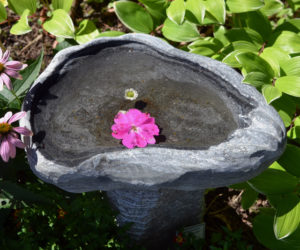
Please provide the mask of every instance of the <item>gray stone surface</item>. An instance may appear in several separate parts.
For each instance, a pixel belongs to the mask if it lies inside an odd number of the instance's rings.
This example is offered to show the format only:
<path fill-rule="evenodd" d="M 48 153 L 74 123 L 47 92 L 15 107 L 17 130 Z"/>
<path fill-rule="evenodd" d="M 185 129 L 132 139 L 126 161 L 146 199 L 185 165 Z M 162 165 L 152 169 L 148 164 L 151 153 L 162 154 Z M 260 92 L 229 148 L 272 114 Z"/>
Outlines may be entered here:
<path fill-rule="evenodd" d="M 24 101 L 23 110 L 28 111 L 27 117 L 21 120 L 21 125 L 32 129 L 35 135 L 32 142 L 32 146 L 27 152 L 30 165 L 35 174 L 42 179 L 70 192 L 79 192 L 95 190 L 136 189 L 156 190 L 160 188 L 183 190 L 194 190 L 227 185 L 248 179 L 258 174 L 281 155 L 285 145 L 285 128 L 276 111 L 266 103 L 263 97 L 252 87 L 241 83 L 242 77 L 236 71 L 221 63 L 208 58 L 178 50 L 161 40 L 148 35 L 136 34 L 129 34 L 118 38 L 102 38 L 87 44 L 66 49 L 58 53 L 48 67 L 40 76 L 31 88 Z M 134 107 L 134 103 L 123 99 L 125 88 L 135 88 L 139 93 L 138 101 L 146 102 L 145 111 L 149 111 L 161 128 L 165 139 L 158 144 L 131 150 L 120 145 L 119 141 L 112 138 L 110 128 L 113 123 L 113 118 L 117 111 Z"/>

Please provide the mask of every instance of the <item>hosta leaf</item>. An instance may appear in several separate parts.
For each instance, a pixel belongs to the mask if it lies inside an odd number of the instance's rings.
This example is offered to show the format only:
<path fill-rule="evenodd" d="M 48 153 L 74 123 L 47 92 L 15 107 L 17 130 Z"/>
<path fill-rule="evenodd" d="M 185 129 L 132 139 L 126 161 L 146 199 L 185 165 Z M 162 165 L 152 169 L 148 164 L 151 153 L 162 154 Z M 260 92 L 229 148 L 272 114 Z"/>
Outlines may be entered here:
<path fill-rule="evenodd" d="M 209 38 L 211 39 L 200 39 L 195 41 L 188 46 L 188 47 L 192 53 L 200 54 L 204 56 L 211 56 L 218 52 L 222 47 L 222 43 L 218 40 L 214 38 Z"/>
<path fill-rule="evenodd" d="M 300 19 L 298 18 L 294 18 L 296 19 L 290 19 L 288 20 L 284 19 L 284 22 L 277 27 L 276 28 L 273 32 L 278 34 L 282 31 L 290 31 L 296 33 L 300 32 Z"/>
<path fill-rule="evenodd" d="M 166 7 L 167 3 L 167 0 L 139 0 L 139 2 L 140 2 L 146 6 L 147 6 L 152 9 L 161 9 L 165 7 Z"/>
<path fill-rule="evenodd" d="M 298 179 L 294 176 L 286 172 L 274 169 L 267 169 L 262 173 L 258 176 L 248 181 L 248 184 L 258 192 L 262 193 L 266 195 L 271 194 L 284 194 L 294 192 L 298 184 Z"/>
<path fill-rule="evenodd" d="M 196 25 L 186 21 L 181 25 L 178 25 L 168 19 L 166 19 L 163 26 L 162 31 L 163 35 L 168 39 L 172 41 L 179 42 L 188 42 L 193 41 L 199 38 L 200 36 L 199 32 Z"/>
<path fill-rule="evenodd" d="M 279 48 L 289 53 L 299 53 L 300 51 L 300 36 L 297 34 L 293 32 L 289 31 L 284 31 L 279 34 L 278 33 L 273 35 L 273 39 L 272 37 L 273 44 L 272 46 L 275 48 Z M 272 44 L 272 42 L 271 43 L 269 44 Z"/>
<path fill-rule="evenodd" d="M 249 72 L 245 77 L 243 81 L 245 83 L 250 84 L 255 87 L 259 87 L 263 85 L 270 84 L 271 82 L 271 78 L 266 74 L 262 72 Z"/>
<path fill-rule="evenodd" d="M 255 44 L 258 50 L 261 48 L 263 43 L 264 43 L 263 39 L 259 33 L 252 29 L 248 28 L 234 28 L 229 30 L 228 30 L 225 35 L 229 41 L 233 42 L 240 41 L 247 41 L 251 43 Z"/>
<path fill-rule="evenodd" d="M 247 72 L 247 73 L 254 72 L 262 72 L 268 75 L 268 76 L 272 77 L 274 76 L 274 72 L 270 65 L 263 59 L 257 55 L 251 52 L 244 52 L 237 55 L 236 56 L 237 59 L 242 66 Z"/>
<path fill-rule="evenodd" d="M 27 9 L 29 10 L 30 14 L 34 14 L 36 10 L 36 0 L 8 0 L 9 7 L 16 13 L 19 15 L 23 15 L 21 14 Z"/>
<path fill-rule="evenodd" d="M 62 9 L 66 11 L 67 12 L 69 12 L 71 8 L 73 0 L 52 0 L 52 5 L 54 10 L 58 9 Z"/>
<path fill-rule="evenodd" d="M 277 79 L 275 84 L 278 89 L 287 94 L 292 96 L 299 97 L 300 97 L 300 77 L 296 76 L 285 76 Z"/>
<path fill-rule="evenodd" d="M 244 209 L 248 209 L 253 205 L 257 198 L 258 194 L 259 193 L 255 191 L 255 190 L 250 187 L 248 188 L 246 188 L 243 193 L 242 196 L 241 202 L 243 210 Z"/>
<path fill-rule="evenodd" d="M 282 92 L 278 89 L 270 84 L 266 84 L 264 85 L 263 85 L 262 89 L 262 93 L 266 100 L 269 105 L 272 101 L 273 101 L 281 97 L 282 96 Z"/>
<path fill-rule="evenodd" d="M 99 36 L 98 34 L 97 38 L 102 37 L 115 37 L 120 36 L 125 34 L 124 32 L 116 31 L 104 31 L 106 32 L 99 33 Z"/>
<path fill-rule="evenodd" d="M 185 18 L 189 21 L 196 24 L 202 24 L 205 14 L 205 5 L 202 0 L 187 0 L 186 5 L 186 9 Z"/>
<path fill-rule="evenodd" d="M 58 37 L 69 38 L 74 38 L 75 29 L 71 18 L 66 11 L 62 10 L 63 9 L 58 9 L 53 12 L 51 18 L 45 22 L 43 26 L 46 31 Z"/>
<path fill-rule="evenodd" d="M 299 165 L 300 159 L 300 148 L 296 146 L 289 144 L 288 143 L 285 151 L 278 161 L 280 165 L 284 168 L 290 173 L 299 177 L 300 177 L 300 169 Z M 298 125 L 300 129 L 300 118 L 298 118 L 299 125 Z M 300 132 L 299 135 L 300 137 Z"/>
<path fill-rule="evenodd" d="M 297 56 L 292 58 L 281 65 L 284 73 L 288 76 L 299 76 L 300 78 L 300 56 Z"/>
<path fill-rule="evenodd" d="M 147 11 L 149 12 L 153 20 L 154 27 L 156 27 L 162 24 L 166 18 L 166 14 L 164 9 L 151 9 L 150 7 L 146 6 L 145 6 Z"/>
<path fill-rule="evenodd" d="M 114 5 L 115 11 L 118 17 L 123 24 L 130 29 L 135 32 L 146 33 L 150 33 L 153 29 L 153 22 L 152 18 L 148 12 L 141 6 L 134 2 L 128 1 L 117 1 L 119 2 L 114 2 Z"/>
<path fill-rule="evenodd" d="M 265 4 L 260 10 L 263 14 L 267 16 L 271 16 L 277 13 L 284 8 L 284 7 L 283 3 L 279 0 L 264 0 Z"/>
<path fill-rule="evenodd" d="M 286 128 L 287 127 L 290 126 L 291 122 L 295 112 L 296 112 L 296 108 L 297 104 L 294 101 L 292 97 L 285 94 L 283 94 L 281 98 L 276 100 L 273 103 L 272 101 L 272 106 L 276 109 L 284 123 Z"/>
<path fill-rule="evenodd" d="M 233 13 L 239 13 L 251 11 L 257 10 L 264 6 L 264 2 L 261 0 L 228 0 L 226 1 L 229 11 Z"/>
<path fill-rule="evenodd" d="M 287 194 L 289 195 L 284 195 L 281 199 L 281 200 L 277 205 L 276 209 L 276 213 L 274 223 L 274 229 L 275 235 L 277 239 L 282 239 L 287 237 L 293 233 L 298 227 L 300 224 L 300 200 L 297 194 Z"/>
<path fill-rule="evenodd" d="M 173 0 L 170 5 L 167 9 L 166 11 L 168 18 L 176 24 L 180 25 L 183 22 L 185 14 L 185 4 L 184 0 Z"/>
<path fill-rule="evenodd" d="M 220 24 L 224 24 L 225 22 L 226 11 L 225 4 L 224 0 L 206 0 L 205 2 L 204 0 L 205 8 Z"/>
<path fill-rule="evenodd" d="M 0 1 L 0 22 L 1 22 L 7 19 L 7 15 L 6 10 L 2 3 Z"/>
<path fill-rule="evenodd" d="M 29 25 L 28 22 L 28 16 L 30 11 L 27 8 L 23 13 L 21 17 L 17 22 L 17 23 L 13 25 L 10 31 L 11 34 L 18 35 L 22 35 L 27 33 L 31 31 L 32 30 Z"/>
<path fill-rule="evenodd" d="M 214 37 L 220 41 L 220 43 L 221 41 L 224 47 L 228 45 L 230 43 L 226 36 L 225 37 L 226 31 L 226 30 L 224 26 L 220 25 L 221 26 L 214 26 Z"/>
<path fill-rule="evenodd" d="M 92 40 L 98 37 L 100 33 L 95 25 L 92 21 L 86 19 L 80 22 L 78 31 L 76 33 L 75 39 L 79 44 L 83 44 Z"/>

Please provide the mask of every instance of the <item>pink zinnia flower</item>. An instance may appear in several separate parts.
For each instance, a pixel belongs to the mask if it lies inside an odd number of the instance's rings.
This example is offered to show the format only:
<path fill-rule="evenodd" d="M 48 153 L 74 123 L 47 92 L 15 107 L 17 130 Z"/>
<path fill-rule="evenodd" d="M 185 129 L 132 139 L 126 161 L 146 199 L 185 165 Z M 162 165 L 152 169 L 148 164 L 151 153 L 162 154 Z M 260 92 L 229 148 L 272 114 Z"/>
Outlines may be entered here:
<path fill-rule="evenodd" d="M 18 138 L 18 134 L 16 133 L 22 134 L 26 136 L 32 136 L 32 132 L 26 128 L 24 127 L 12 127 L 12 123 L 20 119 L 26 115 L 26 112 L 22 111 L 12 115 L 12 112 L 7 112 L 4 117 L 0 118 L 0 154 L 3 160 L 3 161 L 8 162 L 9 158 L 14 158 L 16 155 L 16 147 L 21 148 L 25 148 L 25 144 Z"/>
<path fill-rule="evenodd" d="M 155 140 L 154 135 L 159 135 L 159 128 L 155 123 L 155 119 L 151 117 L 149 113 L 143 113 L 136 109 L 131 109 L 124 113 L 120 111 L 116 116 L 114 120 L 115 124 L 111 128 L 113 131 L 112 136 L 117 139 L 122 139 L 122 144 L 128 148 L 133 149 L 135 146 L 140 147 L 145 147 L 149 144 L 155 144 Z"/>
<path fill-rule="evenodd" d="M 6 50 L 4 54 L 3 53 L 1 49 L 0 50 L 0 92 L 3 88 L 3 83 L 6 85 L 9 90 L 12 90 L 12 84 L 10 78 L 11 77 L 22 80 L 22 76 L 17 72 L 27 67 L 27 64 L 24 64 L 18 61 L 8 61 L 10 53 L 9 50 Z"/>

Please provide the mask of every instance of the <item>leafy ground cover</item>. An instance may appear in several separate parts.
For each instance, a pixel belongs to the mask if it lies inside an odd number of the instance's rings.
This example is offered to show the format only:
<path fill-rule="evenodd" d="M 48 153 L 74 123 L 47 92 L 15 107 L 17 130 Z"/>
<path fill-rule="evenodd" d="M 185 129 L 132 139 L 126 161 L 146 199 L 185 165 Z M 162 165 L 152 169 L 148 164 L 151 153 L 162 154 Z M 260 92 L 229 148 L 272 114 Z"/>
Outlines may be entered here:
<path fill-rule="evenodd" d="M 8 111 L 18 112 L 21 107 L 21 102 L 28 89 L 41 70 L 47 66 L 57 51 L 72 45 L 81 44 L 102 36 L 116 36 L 131 32 L 147 33 L 164 39 L 175 47 L 190 52 L 214 58 L 228 64 L 243 74 L 245 84 L 251 84 L 261 92 L 268 103 L 276 109 L 285 124 L 288 138 L 286 150 L 282 157 L 259 176 L 247 182 L 235 185 L 230 188 L 222 188 L 211 190 L 206 194 L 206 209 L 204 219 L 207 224 L 205 240 L 197 240 L 192 237 L 179 233 L 170 244 L 175 249 L 300 249 L 300 200 L 299 195 L 300 157 L 300 37 L 299 0 L 282 1 L 278 0 L 178 0 L 171 1 L 159 0 L 119 1 L 115 2 L 103 0 L 64 0 L 41 1 L 31 0 L 0 0 L 0 8 L 1 48 L 11 50 L 11 58 L 30 65 L 22 72 L 23 80 L 12 80 L 13 91 L 9 91 L 6 87 L 0 92 L 0 118 Z M 16 158 L 6 163 L 0 159 L 0 225 L 0 249 L 106 249 L 141 249 L 141 246 L 135 246 L 126 235 L 127 228 L 118 227 L 115 220 L 116 212 L 111 210 L 103 193 L 70 194 L 42 182 L 31 173 L 24 152 L 18 149 Z"/>

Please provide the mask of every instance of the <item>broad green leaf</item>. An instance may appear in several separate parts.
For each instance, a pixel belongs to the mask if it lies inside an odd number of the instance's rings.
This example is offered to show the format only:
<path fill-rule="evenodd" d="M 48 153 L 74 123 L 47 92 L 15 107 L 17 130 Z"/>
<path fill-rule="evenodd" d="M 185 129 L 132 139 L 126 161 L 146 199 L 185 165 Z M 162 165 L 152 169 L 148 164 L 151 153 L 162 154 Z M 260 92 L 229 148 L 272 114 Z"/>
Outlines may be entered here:
<path fill-rule="evenodd" d="M 150 33 L 153 29 L 153 21 L 149 13 L 141 6 L 134 2 L 128 1 L 117 1 L 119 2 L 114 2 L 114 6 L 116 14 L 122 23 L 131 30 L 135 32 L 146 33 Z"/>
<path fill-rule="evenodd" d="M 300 159 L 300 148 L 296 146 L 289 144 L 288 143 L 285 151 L 278 161 L 280 165 L 284 168 L 290 173 L 299 177 L 300 177 L 300 169 L 299 165 Z M 300 119 L 298 119 L 298 120 L 300 124 Z"/>
<path fill-rule="evenodd" d="M 7 15 L 6 10 L 2 3 L 0 1 L 0 22 L 1 22 L 7 19 Z"/>
<path fill-rule="evenodd" d="M 253 205 L 256 200 L 258 196 L 258 192 L 257 192 L 253 189 L 250 187 L 245 189 L 242 195 L 241 204 L 242 204 L 242 208 L 246 210 L 247 209 L 248 209 Z"/>
<path fill-rule="evenodd" d="M 299 143 L 300 141 L 300 116 L 296 117 L 293 121 L 294 125 L 287 133 L 288 138 L 290 138 L 294 140 Z M 300 177 L 300 175 L 299 176 L 297 171 L 297 174 L 294 174 Z M 299 174 L 300 174 L 300 170 L 298 167 L 297 170 L 299 169 Z"/>
<path fill-rule="evenodd" d="M 292 96 L 299 97 L 300 97 L 300 77 L 296 76 L 285 76 L 277 79 L 275 85 L 278 89 L 287 94 Z"/>
<path fill-rule="evenodd" d="M 196 24 L 202 24 L 204 19 L 205 13 L 205 5 L 202 0 L 187 0 L 186 5 L 186 9 L 185 18 L 189 21 Z"/>
<path fill-rule="evenodd" d="M 276 208 L 276 213 L 274 223 L 274 229 L 275 235 L 277 239 L 282 239 L 287 237 L 290 235 L 299 227 L 300 223 L 300 200 L 297 194 L 287 194 L 289 195 L 284 195 L 281 199 Z"/>
<path fill-rule="evenodd" d="M 139 2 L 140 2 L 146 6 L 147 6 L 152 9 L 154 10 L 165 8 L 167 5 L 167 0 L 139 0 Z"/>
<path fill-rule="evenodd" d="M 251 188 L 247 182 L 241 182 L 243 183 L 239 183 L 230 185 L 230 188 L 236 189 L 240 190 L 248 188 Z"/>
<path fill-rule="evenodd" d="M 259 209 L 262 211 L 254 218 L 253 225 L 253 230 L 254 234 L 259 242 L 269 249 L 280 250 L 298 250 L 299 246 L 295 244 L 295 240 L 299 245 L 299 230 L 298 230 L 289 237 L 283 240 L 277 240 L 275 236 L 273 228 L 274 218 L 274 210 L 270 208 L 265 208 L 267 209 Z"/>
<path fill-rule="evenodd" d="M 75 39 L 79 44 L 83 44 L 92 40 L 93 40 L 98 37 L 100 33 L 99 32 L 97 28 L 93 22 L 87 19 L 84 20 L 80 22 L 78 31 L 76 33 Z"/>
<path fill-rule="evenodd" d="M 263 43 L 264 43 L 263 39 L 259 33 L 252 29 L 248 28 L 235 28 L 228 30 L 225 35 L 230 42 L 243 41 L 247 41 L 251 43 L 255 44 L 258 50 L 261 49 Z"/>
<path fill-rule="evenodd" d="M 166 19 L 163 26 L 162 31 L 163 35 L 168 39 L 172 41 L 179 42 L 188 42 L 193 41 L 199 38 L 200 36 L 199 32 L 196 25 L 186 21 L 181 25 L 178 25 L 168 19 Z"/>
<path fill-rule="evenodd" d="M 36 0 L 8 0 L 9 7 L 16 13 L 21 16 L 26 9 L 28 9 L 30 12 L 30 14 L 34 14 L 36 10 L 36 4 L 37 6 Z"/>
<path fill-rule="evenodd" d="M 239 13 L 251 11 L 257 10 L 264 6 L 264 2 L 261 0 L 227 0 L 226 3 L 230 12 L 235 13 Z"/>
<path fill-rule="evenodd" d="M 75 29 L 71 18 L 66 11 L 65 11 L 61 9 L 57 9 L 59 10 L 55 10 L 52 14 L 52 17 L 43 24 L 44 29 L 48 32 L 58 37 L 70 38 L 74 38 Z"/>
<path fill-rule="evenodd" d="M 290 20 L 282 19 L 285 21 L 282 24 L 278 25 L 274 31 L 274 33 L 278 33 L 277 34 L 283 31 L 290 31 L 295 33 L 299 33 L 300 31 L 300 19 L 298 18 L 294 18 L 296 19 L 288 19 Z"/>
<path fill-rule="evenodd" d="M 284 123 L 286 128 L 287 127 L 290 126 L 291 122 L 295 112 L 296 112 L 296 108 L 297 104 L 296 104 L 291 96 L 284 94 L 283 93 L 282 97 L 272 102 L 272 106 L 276 109 Z"/>
<path fill-rule="evenodd" d="M 293 192 L 296 188 L 298 184 L 298 179 L 294 176 L 286 172 L 274 169 L 267 169 L 262 173 L 258 176 L 248 181 L 248 184 L 258 192 L 262 193 L 266 195 L 271 194 L 284 194 Z"/>
<path fill-rule="evenodd" d="M 116 31 L 107 31 L 100 33 L 97 37 L 97 38 L 102 37 L 115 37 L 120 36 L 125 34 L 124 32 Z"/>
<path fill-rule="evenodd" d="M 270 167 L 269 165 L 269 169 L 276 169 L 282 171 L 286 171 L 279 163 L 275 161 Z"/>
<path fill-rule="evenodd" d="M 300 56 L 297 56 L 292 58 L 281 65 L 282 69 L 285 74 L 285 75 L 290 76 L 299 76 L 300 78 Z"/>
<path fill-rule="evenodd" d="M 28 16 L 30 11 L 27 8 L 23 13 L 21 17 L 17 22 L 17 23 L 13 25 L 10 31 L 11 34 L 18 35 L 22 35 L 27 33 L 31 31 L 32 30 L 29 25 L 28 22 Z"/>
<path fill-rule="evenodd" d="M 6 104 L 7 102 L 8 104 L 9 100 L 14 100 L 15 98 L 15 97 L 7 88 L 3 88 L 2 92 L 1 90 L 0 93 L 0 99 L 4 101 Z"/>
<path fill-rule="evenodd" d="M 204 1 L 206 11 L 207 11 L 219 22 L 217 23 L 224 24 L 225 22 L 226 10 L 225 5 L 225 1 L 223 0 L 208 0 Z"/>
<path fill-rule="evenodd" d="M 277 13 L 284 8 L 284 7 L 283 3 L 279 0 L 264 0 L 265 4 L 260 10 L 264 15 L 269 16 L 275 15 Z"/>
<path fill-rule="evenodd" d="M 247 74 L 246 75 L 243 81 L 243 82 L 251 85 L 255 87 L 260 87 L 264 85 L 272 83 L 271 82 L 271 78 L 266 74 L 262 72 L 251 72 Z"/>
<path fill-rule="evenodd" d="M 52 5 L 54 10 L 58 9 L 62 9 L 66 11 L 67 12 L 69 12 L 71 8 L 73 0 L 52 0 Z"/>
<path fill-rule="evenodd" d="M 262 93 L 266 100 L 269 105 L 272 101 L 273 101 L 281 97 L 282 93 L 282 92 L 275 87 L 270 84 L 266 84 L 264 85 L 263 85 L 262 89 Z"/>
<path fill-rule="evenodd" d="M 274 45 L 271 45 L 275 48 L 279 48 L 289 53 L 299 53 L 300 51 L 300 35 L 290 31 L 284 31 L 279 34 L 278 33 L 273 35 L 273 38 L 270 40 L 273 42 L 269 43 Z"/>
<path fill-rule="evenodd" d="M 222 43 L 218 40 L 214 38 L 208 38 L 210 39 L 205 38 L 207 39 L 200 39 L 195 41 L 188 46 L 190 52 L 203 55 L 204 56 L 211 56 L 217 53 L 222 47 Z"/>
<path fill-rule="evenodd" d="M 184 21 L 185 11 L 185 4 L 184 0 L 173 0 L 170 5 L 167 9 L 166 11 L 168 18 L 176 24 L 180 25 Z"/>
<path fill-rule="evenodd" d="M 147 11 L 149 12 L 153 20 L 154 27 L 156 27 L 162 24 L 166 18 L 166 16 L 165 9 L 152 9 L 147 6 L 145 6 Z"/>
<path fill-rule="evenodd" d="M 219 21 L 207 10 L 206 10 L 202 25 L 218 24 L 219 24 Z"/>
<path fill-rule="evenodd" d="M 271 77 L 275 76 L 274 75 L 274 72 L 270 65 L 263 59 L 257 55 L 251 52 L 244 52 L 237 55 L 236 56 L 236 57 L 238 61 L 246 71 L 247 73 L 254 72 L 261 72 L 266 74 Z"/>
<path fill-rule="evenodd" d="M 214 37 L 220 41 L 220 43 L 221 41 L 224 47 L 228 45 L 230 43 L 226 36 L 225 37 L 226 31 L 226 30 L 224 26 L 220 25 L 221 26 L 214 26 Z"/>
<path fill-rule="evenodd" d="M 16 80 L 14 83 L 14 90 L 17 96 L 21 97 L 22 96 L 23 96 L 33 83 L 35 81 L 39 74 L 43 60 L 43 51 L 42 51 L 37 59 L 25 69 L 22 71 L 22 75 L 23 79 L 21 80 Z"/>

